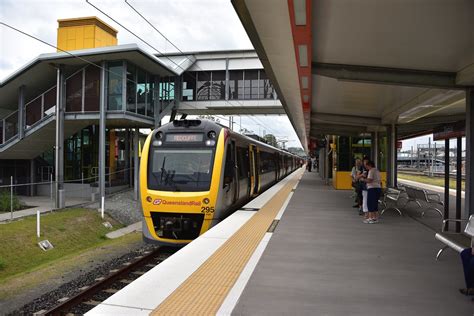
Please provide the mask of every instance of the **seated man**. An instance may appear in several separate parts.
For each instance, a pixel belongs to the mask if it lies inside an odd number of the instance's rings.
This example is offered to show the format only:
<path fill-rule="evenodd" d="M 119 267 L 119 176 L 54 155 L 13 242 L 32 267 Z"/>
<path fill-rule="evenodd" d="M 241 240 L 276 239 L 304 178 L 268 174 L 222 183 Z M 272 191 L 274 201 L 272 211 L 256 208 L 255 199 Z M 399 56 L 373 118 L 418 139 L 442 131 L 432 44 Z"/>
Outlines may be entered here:
<path fill-rule="evenodd" d="M 464 249 L 460 254 L 463 266 L 464 274 L 466 285 L 466 289 L 460 289 L 460 293 L 467 295 L 474 295 L 474 215 L 471 215 L 464 231 L 467 235 L 471 236 L 471 248 Z"/>

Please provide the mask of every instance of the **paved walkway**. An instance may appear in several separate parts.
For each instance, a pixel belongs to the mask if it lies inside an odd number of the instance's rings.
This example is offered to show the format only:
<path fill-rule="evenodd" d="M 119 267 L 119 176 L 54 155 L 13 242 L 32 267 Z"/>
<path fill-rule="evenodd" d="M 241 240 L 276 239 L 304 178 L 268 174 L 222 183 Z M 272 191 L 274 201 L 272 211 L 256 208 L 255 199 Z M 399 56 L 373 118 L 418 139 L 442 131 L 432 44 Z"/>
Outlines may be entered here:
<path fill-rule="evenodd" d="M 312 315 L 473 315 L 474 305 L 471 299 L 458 293 L 458 289 L 464 286 L 461 264 L 458 255 L 450 251 L 446 252 L 439 262 L 435 262 L 435 255 L 441 244 L 434 239 L 434 232 L 409 216 L 401 217 L 391 213 L 385 215 L 379 224 L 364 224 L 352 207 L 352 201 L 346 191 L 337 191 L 325 185 L 315 173 L 306 173 L 297 188 L 276 230 L 233 312 L 236 315 L 271 315 L 275 314 Z"/>
<path fill-rule="evenodd" d="M 107 234 L 106 235 L 107 238 L 114 239 L 136 231 L 142 231 L 142 223 L 141 221 L 127 226 L 123 228 L 113 231 Z"/>
<path fill-rule="evenodd" d="M 40 196 L 36 196 L 32 197 L 28 196 L 19 196 L 21 203 L 33 207 L 22 210 L 13 212 L 13 219 L 17 219 L 23 217 L 35 215 L 38 210 L 42 213 L 49 212 L 55 209 L 54 206 L 54 201 L 51 200 L 50 197 Z M 88 200 L 77 198 L 68 198 L 66 201 L 66 206 L 71 206 L 78 205 L 89 202 Z M 0 222 L 7 221 L 11 219 L 11 213 L 10 212 L 6 213 L 0 213 Z"/>

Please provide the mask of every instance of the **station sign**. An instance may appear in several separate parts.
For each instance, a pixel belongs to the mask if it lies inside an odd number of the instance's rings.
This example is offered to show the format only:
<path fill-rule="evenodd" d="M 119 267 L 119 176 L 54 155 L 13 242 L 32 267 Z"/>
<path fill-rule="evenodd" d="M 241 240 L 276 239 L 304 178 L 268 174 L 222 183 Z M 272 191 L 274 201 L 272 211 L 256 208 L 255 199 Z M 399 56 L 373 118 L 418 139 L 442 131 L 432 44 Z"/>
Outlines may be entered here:
<path fill-rule="evenodd" d="M 167 134 L 166 137 L 166 141 L 169 142 L 202 142 L 203 140 L 203 134 L 201 133 L 175 133 L 173 134 Z"/>
<path fill-rule="evenodd" d="M 443 126 L 443 127 L 434 130 L 433 136 L 433 140 L 435 141 L 448 139 L 460 137 L 464 137 L 465 135 L 465 124 L 462 120 L 461 122 L 457 122 L 453 124 Z"/>

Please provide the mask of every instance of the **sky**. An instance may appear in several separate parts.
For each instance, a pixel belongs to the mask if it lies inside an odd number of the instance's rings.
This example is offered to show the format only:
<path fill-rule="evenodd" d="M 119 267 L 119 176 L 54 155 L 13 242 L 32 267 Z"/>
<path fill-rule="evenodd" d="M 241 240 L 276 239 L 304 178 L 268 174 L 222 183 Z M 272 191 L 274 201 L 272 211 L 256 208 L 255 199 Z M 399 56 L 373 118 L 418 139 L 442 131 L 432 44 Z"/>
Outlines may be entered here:
<path fill-rule="evenodd" d="M 253 47 L 234 9 L 229 0 L 147 0 L 127 0 L 174 44 L 182 51 L 194 51 L 232 49 L 252 49 Z M 31 34 L 56 46 L 57 26 L 58 19 L 88 16 L 96 16 L 118 30 L 118 44 L 135 43 L 151 53 L 156 53 L 124 29 L 91 6 L 84 0 L 0 0 L 0 21 Z M 42 53 L 55 52 L 55 49 L 0 25 L 0 81 L 4 80 L 7 76 Z M 133 31 L 163 53 L 177 51 L 174 47 L 148 25 L 122 0 L 90 0 L 93 4 Z M 242 127 L 261 135 L 264 131 L 287 140 L 286 147 L 302 147 L 286 115 L 272 116 L 234 117 L 235 130 L 240 129 L 239 124 L 242 120 Z M 220 123 L 228 125 L 227 120 L 220 119 Z"/>

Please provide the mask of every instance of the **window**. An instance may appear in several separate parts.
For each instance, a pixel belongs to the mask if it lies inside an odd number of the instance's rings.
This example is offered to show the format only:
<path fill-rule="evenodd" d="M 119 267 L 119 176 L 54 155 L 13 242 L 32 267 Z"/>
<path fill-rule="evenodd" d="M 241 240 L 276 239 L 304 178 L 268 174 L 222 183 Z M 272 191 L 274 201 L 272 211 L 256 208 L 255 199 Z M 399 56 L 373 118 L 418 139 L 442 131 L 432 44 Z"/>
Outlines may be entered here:
<path fill-rule="evenodd" d="M 232 147 L 228 144 L 225 162 L 224 174 L 223 187 L 227 184 L 231 183 L 234 177 L 234 167 L 235 163 L 232 157 L 233 156 Z"/>
<path fill-rule="evenodd" d="M 154 81 L 154 77 L 149 75 L 148 77 L 148 81 L 147 104 L 147 116 L 153 117 L 154 115 L 155 95 L 156 95 L 155 90 L 156 89 Z"/>
<path fill-rule="evenodd" d="M 165 78 L 161 78 L 160 82 L 159 87 L 160 100 L 174 100 L 174 81 L 169 77 Z"/>
<path fill-rule="evenodd" d="M 270 153 L 261 151 L 263 152 L 260 152 L 260 173 L 265 174 L 263 173 L 268 173 L 273 171 L 276 169 L 275 164 L 274 155 Z"/>
<path fill-rule="evenodd" d="M 90 66 L 85 69 L 85 94 L 84 111 L 99 111 L 100 103 L 100 69 L 94 66 Z"/>
<path fill-rule="evenodd" d="M 248 149 L 241 147 L 237 147 L 237 164 L 239 172 L 239 179 L 249 178 L 249 160 Z"/>
<path fill-rule="evenodd" d="M 136 113 L 136 96 L 137 98 L 136 89 L 136 67 L 132 64 L 128 62 L 127 63 L 127 72 L 126 95 L 127 101 L 126 110 L 132 112 Z"/>
<path fill-rule="evenodd" d="M 263 70 L 260 70 L 259 73 L 259 99 L 276 99 L 276 93 L 274 88 L 270 81 Z"/>
<path fill-rule="evenodd" d="M 213 158 L 213 150 L 209 149 L 169 149 L 162 148 L 158 149 L 153 149 L 151 155 L 151 161 L 148 174 L 148 188 L 156 190 L 169 191 L 187 191 L 192 192 L 209 190 L 211 181 Z"/>
<path fill-rule="evenodd" d="M 213 71 L 212 74 L 212 86 L 210 96 L 210 100 L 225 100 L 225 90 L 226 72 L 224 71 Z"/>
<path fill-rule="evenodd" d="M 82 82 L 83 72 L 79 71 L 73 76 L 66 80 L 66 112 L 78 112 L 82 111 Z"/>
<path fill-rule="evenodd" d="M 5 141 L 7 141 L 18 133 L 18 111 L 16 111 L 5 119 Z"/>
<path fill-rule="evenodd" d="M 112 62 L 108 63 L 108 110 L 122 110 L 122 82 L 123 64 L 122 60 L 117 62 Z"/>
<path fill-rule="evenodd" d="M 27 127 L 33 125 L 33 124 L 41 119 L 41 97 L 39 97 L 34 100 L 28 104 L 26 105 L 25 109 L 26 121 L 26 125 Z"/>
<path fill-rule="evenodd" d="M 56 104 L 56 95 L 57 93 L 56 86 L 44 94 L 44 105 L 43 109 L 44 111 L 44 115 L 49 115 L 53 113 L 54 113 L 54 109 L 50 109 L 53 108 Z"/>
<path fill-rule="evenodd" d="M 147 76 L 146 72 L 145 72 L 139 68 L 138 67 L 137 76 L 136 94 L 137 106 L 137 113 L 140 114 L 145 115 L 146 111 L 146 98 L 149 87 L 147 81 Z"/>
<path fill-rule="evenodd" d="M 243 99 L 244 95 L 244 90 L 243 71 L 239 70 L 237 71 L 229 71 L 229 99 Z"/>
<path fill-rule="evenodd" d="M 244 74 L 245 81 L 244 82 L 244 93 L 245 99 L 258 99 L 258 70 L 246 70 Z"/>
<path fill-rule="evenodd" d="M 210 98 L 211 86 L 211 72 L 207 71 L 196 72 L 197 76 L 197 84 L 196 99 L 199 100 L 209 100 Z"/>
<path fill-rule="evenodd" d="M 196 72 L 187 72 L 183 74 L 183 79 L 182 86 L 183 84 L 182 91 L 182 100 L 185 101 L 192 101 L 196 99 Z"/>

